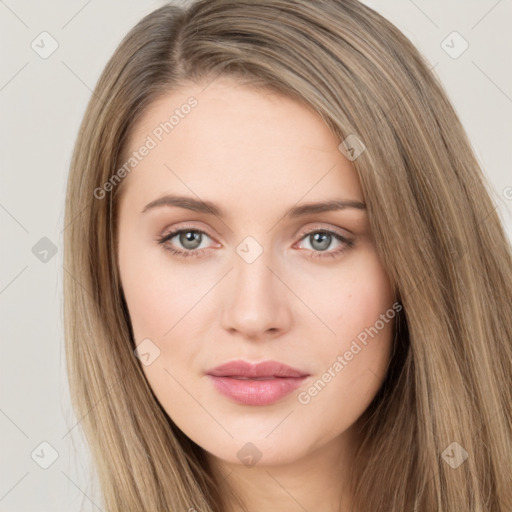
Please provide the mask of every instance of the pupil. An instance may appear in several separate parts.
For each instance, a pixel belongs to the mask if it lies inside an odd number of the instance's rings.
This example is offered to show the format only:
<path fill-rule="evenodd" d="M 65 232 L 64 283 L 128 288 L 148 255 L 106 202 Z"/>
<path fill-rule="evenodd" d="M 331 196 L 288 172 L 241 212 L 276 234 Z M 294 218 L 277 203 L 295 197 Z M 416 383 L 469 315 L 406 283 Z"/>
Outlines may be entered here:
<path fill-rule="evenodd" d="M 326 233 L 315 233 L 312 237 L 312 247 L 318 250 L 322 251 L 326 250 L 329 246 L 331 241 L 331 235 Z"/>
<path fill-rule="evenodd" d="M 197 248 L 200 244 L 201 240 L 201 234 L 197 232 L 191 231 L 181 233 L 180 238 L 180 242 L 185 248 L 189 249 L 193 249 Z"/>

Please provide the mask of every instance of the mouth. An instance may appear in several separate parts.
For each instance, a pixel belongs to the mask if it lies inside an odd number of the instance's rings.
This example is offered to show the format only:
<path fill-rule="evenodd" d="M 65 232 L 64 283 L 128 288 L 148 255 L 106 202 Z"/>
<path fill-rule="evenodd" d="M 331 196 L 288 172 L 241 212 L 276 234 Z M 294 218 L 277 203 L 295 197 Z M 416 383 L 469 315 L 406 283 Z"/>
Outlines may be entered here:
<path fill-rule="evenodd" d="M 260 406 L 273 404 L 288 395 L 300 386 L 309 374 L 276 361 L 266 361 L 254 364 L 240 360 L 227 363 L 208 371 L 207 375 L 217 391 L 236 403 L 244 405 Z"/>
<path fill-rule="evenodd" d="M 252 380 L 256 381 L 267 380 L 272 380 L 278 378 L 284 378 L 282 377 L 277 377 L 273 376 L 265 377 L 252 378 L 239 376 L 225 376 L 228 377 L 239 380 Z"/>

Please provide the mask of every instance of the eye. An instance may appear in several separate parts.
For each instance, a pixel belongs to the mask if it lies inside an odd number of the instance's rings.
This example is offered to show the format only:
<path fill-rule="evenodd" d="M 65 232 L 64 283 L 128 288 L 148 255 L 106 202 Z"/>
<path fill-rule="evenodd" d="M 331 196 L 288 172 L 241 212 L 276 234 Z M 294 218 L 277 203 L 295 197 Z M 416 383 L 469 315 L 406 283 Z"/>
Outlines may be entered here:
<path fill-rule="evenodd" d="M 157 239 L 157 242 L 174 255 L 181 257 L 194 257 L 201 256 L 210 250 L 207 240 L 212 238 L 205 231 L 191 227 L 181 227 Z M 306 241 L 309 247 L 298 247 L 302 249 L 307 249 L 307 256 L 313 258 L 335 257 L 339 256 L 346 251 L 354 246 L 354 242 L 339 233 L 325 229 L 317 229 L 302 234 L 299 242 Z"/>
<path fill-rule="evenodd" d="M 188 228 L 184 227 L 173 231 L 158 239 L 158 243 L 162 245 L 165 249 L 178 256 L 187 257 L 193 257 L 201 255 L 208 248 L 201 247 L 206 239 L 211 237 L 205 232 L 196 228 Z M 176 239 L 174 243 L 172 239 Z M 175 248 L 177 244 L 179 248 Z"/>
<path fill-rule="evenodd" d="M 301 239 L 307 241 L 310 247 L 305 248 L 311 251 L 308 256 L 313 258 L 330 257 L 335 257 L 349 249 L 355 245 L 353 241 L 338 233 L 333 231 L 322 229 L 319 229 L 310 231 L 303 235 Z M 333 245 L 337 248 L 333 250 L 329 250 Z"/>

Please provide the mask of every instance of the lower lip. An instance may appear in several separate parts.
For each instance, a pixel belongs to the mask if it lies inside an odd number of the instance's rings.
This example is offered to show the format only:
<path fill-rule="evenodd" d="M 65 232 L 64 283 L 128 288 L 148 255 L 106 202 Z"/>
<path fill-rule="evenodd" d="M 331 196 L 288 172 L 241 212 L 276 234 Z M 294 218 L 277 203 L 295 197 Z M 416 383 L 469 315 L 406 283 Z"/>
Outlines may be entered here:
<path fill-rule="evenodd" d="M 278 401 L 298 388 L 307 377 L 278 377 L 274 379 L 263 380 L 239 379 L 228 377 L 221 377 L 209 375 L 215 387 L 219 392 L 240 404 L 247 405 L 269 405 Z"/>

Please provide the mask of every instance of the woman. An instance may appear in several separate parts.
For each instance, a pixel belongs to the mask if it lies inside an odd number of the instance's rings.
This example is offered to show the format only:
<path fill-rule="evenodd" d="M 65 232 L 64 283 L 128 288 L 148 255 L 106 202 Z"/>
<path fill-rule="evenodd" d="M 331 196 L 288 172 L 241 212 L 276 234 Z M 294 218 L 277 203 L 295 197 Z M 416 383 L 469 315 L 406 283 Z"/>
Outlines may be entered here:
<path fill-rule="evenodd" d="M 259 511 L 263 510 L 438 511 L 511 511 L 512 409 L 512 254 L 467 137 L 446 95 L 417 50 L 392 24 L 358 1 L 260 0 L 256 1 L 202 0 L 183 8 L 167 5 L 145 17 L 124 39 L 104 70 L 85 114 L 73 156 L 67 192 L 65 243 L 65 299 L 66 345 L 72 397 L 97 465 L 106 510 Z"/>

